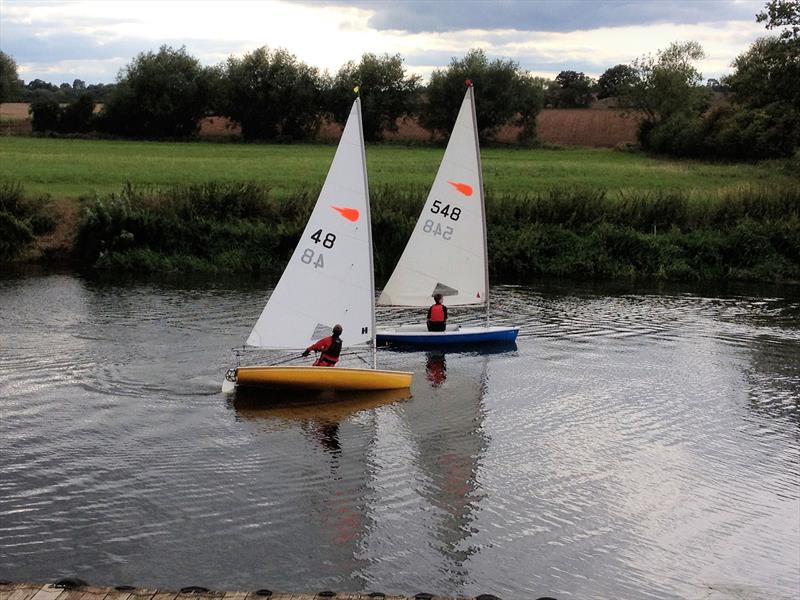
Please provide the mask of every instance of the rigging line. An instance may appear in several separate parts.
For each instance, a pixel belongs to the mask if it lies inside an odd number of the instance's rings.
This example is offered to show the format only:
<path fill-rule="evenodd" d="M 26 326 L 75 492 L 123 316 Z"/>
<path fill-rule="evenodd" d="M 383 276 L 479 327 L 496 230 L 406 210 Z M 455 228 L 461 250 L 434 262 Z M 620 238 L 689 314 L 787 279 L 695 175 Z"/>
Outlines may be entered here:
<path fill-rule="evenodd" d="M 372 366 L 369 361 L 368 361 L 360 354 L 355 353 L 358 358 L 368 366 Z M 377 367 L 372 367 L 375 368 Z"/>
<path fill-rule="evenodd" d="M 303 356 L 300 354 L 293 354 L 283 360 L 279 360 L 270 364 L 273 366 L 275 366 L 296 360 L 308 358 Z M 342 352 L 339 356 L 358 356 L 362 361 L 367 362 L 357 351 L 349 351 L 347 352 Z M 315 355 L 318 354 L 318 351 L 314 351 Z"/>
<path fill-rule="evenodd" d="M 275 366 L 296 360 L 307 358 L 308 357 L 304 357 L 300 354 L 293 354 L 287 358 L 273 362 L 272 361 L 271 366 Z"/>

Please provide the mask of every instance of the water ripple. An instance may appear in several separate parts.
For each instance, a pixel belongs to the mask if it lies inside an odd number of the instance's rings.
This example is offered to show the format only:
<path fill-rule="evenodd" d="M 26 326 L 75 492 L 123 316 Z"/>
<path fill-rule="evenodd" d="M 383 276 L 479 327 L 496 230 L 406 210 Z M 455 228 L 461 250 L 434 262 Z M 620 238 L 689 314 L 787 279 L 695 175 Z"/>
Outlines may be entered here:
<path fill-rule="evenodd" d="M 492 290 L 491 322 L 521 326 L 517 348 L 450 352 L 380 352 L 381 365 L 416 372 L 411 395 L 340 398 L 334 403 L 268 407 L 258 402 L 228 402 L 219 395 L 219 383 L 234 346 L 240 345 L 268 296 L 261 288 L 88 282 L 69 275 L 0 279 L 0 543 L 6 575 L 23 581 L 77 574 L 93 583 L 173 587 L 186 581 L 220 589 L 322 589 L 475 595 L 487 591 L 504 597 L 704 597 L 710 589 L 754 597 L 791 598 L 800 583 L 796 565 L 800 492 L 800 301 L 783 293 L 700 294 L 678 290 L 609 292 L 595 287 L 498 286 Z M 392 325 L 421 319 L 423 311 L 380 307 L 377 321 Z M 479 324 L 486 317 L 480 309 L 453 308 L 453 321 Z"/>

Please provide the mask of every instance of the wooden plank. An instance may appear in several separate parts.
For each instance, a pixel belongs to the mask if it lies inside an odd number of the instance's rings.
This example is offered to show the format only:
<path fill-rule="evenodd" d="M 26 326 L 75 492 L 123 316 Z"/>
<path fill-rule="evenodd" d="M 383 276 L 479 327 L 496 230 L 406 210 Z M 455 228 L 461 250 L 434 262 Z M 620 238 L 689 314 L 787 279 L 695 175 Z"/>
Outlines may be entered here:
<path fill-rule="evenodd" d="M 224 592 L 207 591 L 209 592 L 179 592 L 174 600 L 221 600 L 224 596 Z"/>
<path fill-rule="evenodd" d="M 59 600 L 81 600 L 85 594 L 84 588 L 80 588 L 71 590 L 62 589 L 63 593 L 59 596 Z"/>
<path fill-rule="evenodd" d="M 0 589 L 0 600 L 28 600 L 42 587 L 39 585 L 35 585 L 27 583 L 13 583 L 3 585 Z"/>
<path fill-rule="evenodd" d="M 66 591 L 62 588 L 54 588 L 49 584 L 44 586 L 43 586 L 32 596 L 31 600 L 55 600 Z"/>
<path fill-rule="evenodd" d="M 246 600 L 288 600 L 291 598 L 291 594 L 279 593 L 272 590 L 273 594 L 270 596 L 265 596 L 257 594 L 255 591 L 248 592 L 247 595 Z M 264 589 L 263 587 L 258 589 Z"/>
<path fill-rule="evenodd" d="M 159 590 L 155 589 L 143 588 L 136 588 L 130 591 L 130 600 L 151 600 L 157 594 Z"/>
<path fill-rule="evenodd" d="M 209 592 L 181 592 L 176 596 L 175 600 L 222 600 L 225 594 L 224 592 L 207 591 Z"/>
<path fill-rule="evenodd" d="M 253 591 L 247 592 L 236 591 L 222 592 L 213 591 L 196 593 L 140 588 L 129 590 L 118 590 L 108 587 L 86 586 L 78 589 L 68 590 L 47 585 L 24 583 L 0 583 L 0 600 L 327 600 L 318 593 L 274 593 L 270 596 L 260 596 Z M 375 600 L 366 593 L 351 593 L 343 592 L 338 594 L 331 600 Z M 414 600 L 410 597 L 392 595 L 387 595 L 380 600 Z M 439 596 L 434 596 L 434 600 L 458 600 Z"/>
<path fill-rule="evenodd" d="M 108 593 L 110 588 L 106 587 L 90 586 L 86 586 L 74 591 L 78 592 L 78 591 L 82 592 L 81 600 L 104 600 Z M 67 600 L 65 599 L 58 599 L 61 600 Z"/>
<path fill-rule="evenodd" d="M 113 588 L 108 588 L 108 592 L 106 596 L 105 595 L 105 600 L 132 600 L 132 591 L 124 590 L 117 590 Z"/>

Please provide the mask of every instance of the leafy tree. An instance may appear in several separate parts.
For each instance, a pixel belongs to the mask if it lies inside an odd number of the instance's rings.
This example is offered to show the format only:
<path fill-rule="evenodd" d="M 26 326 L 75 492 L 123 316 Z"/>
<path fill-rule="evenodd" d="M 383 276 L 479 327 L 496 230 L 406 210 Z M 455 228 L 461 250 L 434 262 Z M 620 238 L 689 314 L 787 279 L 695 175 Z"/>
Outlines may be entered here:
<path fill-rule="evenodd" d="M 44 81 L 40 79 L 36 78 L 28 83 L 26 87 L 30 90 L 45 90 L 49 92 L 56 92 L 59 88 L 53 84 Z"/>
<path fill-rule="evenodd" d="M 358 64 L 351 60 L 339 70 L 334 79 L 327 103 L 336 120 L 341 123 L 345 121 L 353 101 L 354 88 L 359 87 L 362 100 L 362 113 L 365 138 L 369 141 L 381 140 L 386 131 L 396 132 L 398 128 L 396 121 L 399 117 L 415 112 L 419 90 L 420 77 L 416 75 L 407 76 L 403 64 L 403 60 L 399 54 L 378 56 L 370 53 L 365 53 Z"/>
<path fill-rule="evenodd" d="M 729 87 L 735 102 L 752 107 L 764 107 L 777 102 L 785 105 L 784 109 L 800 110 L 800 23 L 800 0 L 772 0 L 765 5 L 767 12 L 756 15 L 758 22 L 767 21 L 767 29 L 789 27 L 778 36 L 757 39 L 746 52 L 736 58 L 733 63 L 734 73 L 724 79 Z"/>
<path fill-rule="evenodd" d="M 800 142 L 800 38 L 797 33 L 800 28 L 800 1 L 774 0 L 766 4 L 767 12 L 756 15 L 759 22 L 767 21 L 767 29 L 789 27 L 779 35 L 756 40 L 747 51 L 733 61 L 734 72 L 723 80 L 729 89 L 734 105 L 716 115 L 709 127 L 709 134 L 715 141 L 714 146 L 724 155 L 734 154 L 737 158 L 760 158 L 791 155 Z"/>
<path fill-rule="evenodd" d="M 465 89 L 465 80 L 474 82 L 477 99 L 476 112 L 481 139 L 492 139 L 503 124 L 514 123 L 522 126 L 521 139 L 527 141 L 535 140 L 535 128 L 536 116 L 544 105 L 543 80 L 522 71 L 517 62 L 497 59 L 490 62 L 483 50 L 472 49 L 461 59 L 453 58 L 448 68 L 434 70 L 425 94 L 426 100 L 422 105 L 420 117 L 421 122 L 428 130 L 446 133 L 452 128 L 461 105 Z"/>
<path fill-rule="evenodd" d="M 17 90 L 18 84 L 17 65 L 13 58 L 0 50 L 0 104 L 9 100 Z"/>
<path fill-rule="evenodd" d="M 800 60 L 799 44 L 787 42 L 775 37 L 757 39 L 746 52 L 736 58 L 733 63 L 734 72 L 724 80 L 736 102 L 753 107 L 763 107 L 776 102 L 786 103 L 786 108 L 797 109 L 800 105 Z"/>
<path fill-rule="evenodd" d="M 91 84 L 86 87 L 87 93 L 90 93 L 96 102 L 106 102 L 115 88 L 116 88 L 116 84 Z"/>
<path fill-rule="evenodd" d="M 187 54 L 184 46 L 177 50 L 165 45 L 156 52 L 141 53 L 119 73 L 116 86 L 106 101 L 102 115 L 103 128 L 112 133 L 136 137 L 161 138 L 182 138 L 196 134 L 199 120 L 206 114 L 210 96 L 210 71 L 202 67 L 197 59 Z"/>
<path fill-rule="evenodd" d="M 627 93 L 636 80 L 636 72 L 634 68 L 629 65 L 623 64 L 619 64 L 606 70 L 599 78 L 597 83 L 598 93 L 598 98 L 602 99 L 610 97 L 616 97 Z"/>
<path fill-rule="evenodd" d="M 581 72 L 569 71 L 562 71 L 556 76 L 555 81 L 549 85 L 546 102 L 549 105 L 556 108 L 581 108 L 588 107 L 592 100 L 592 90 L 594 83 L 592 79 Z"/>
<path fill-rule="evenodd" d="M 270 50 L 266 47 L 261 47 L 239 59 L 234 57 L 229 58 L 222 74 L 220 97 L 220 113 L 241 124 L 243 136 L 247 139 L 280 140 L 305 139 L 314 136 L 318 129 L 323 108 L 322 80 L 317 69 L 306 65 L 285 49 Z"/>
<path fill-rule="evenodd" d="M 622 95 L 621 100 L 625 106 L 644 112 L 647 121 L 651 126 L 678 114 L 691 115 L 700 115 L 708 106 L 708 90 L 701 85 L 702 76 L 692 63 L 706 57 L 702 47 L 695 41 L 681 43 L 673 43 L 666 49 L 658 52 L 655 56 L 647 55 L 636 59 L 632 65 L 636 75 L 632 86 Z"/>
<path fill-rule="evenodd" d="M 644 116 L 638 131 L 639 140 L 644 148 L 663 153 L 682 155 L 692 155 L 702 144 L 702 116 L 709 104 L 710 90 L 701 84 L 702 76 L 692 63 L 705 57 L 703 49 L 697 42 L 672 43 L 667 49 L 636 59 L 632 64 L 636 77 L 630 88 L 619 97 L 621 105 L 635 110 Z"/>
<path fill-rule="evenodd" d="M 783 40 L 798 40 L 800 37 L 800 0 L 771 0 L 765 4 L 766 11 L 757 14 L 756 17 L 757 22 L 766 22 L 766 28 L 771 30 L 783 27 L 787 28 L 778 36 Z"/>

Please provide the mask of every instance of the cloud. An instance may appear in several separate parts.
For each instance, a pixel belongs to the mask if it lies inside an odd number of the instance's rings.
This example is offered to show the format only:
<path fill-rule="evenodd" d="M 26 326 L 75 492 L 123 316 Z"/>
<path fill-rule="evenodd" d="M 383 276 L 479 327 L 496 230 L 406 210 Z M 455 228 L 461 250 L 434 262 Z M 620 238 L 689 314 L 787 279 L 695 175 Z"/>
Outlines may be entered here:
<path fill-rule="evenodd" d="M 682 26 L 658 25 L 599 28 L 591 31 L 561 32 L 489 31 L 472 30 L 435 34 L 414 34 L 415 44 L 402 53 L 408 66 L 424 66 L 427 73 L 438 67 L 446 67 L 453 58 L 462 58 L 470 48 L 483 48 L 491 58 L 513 59 L 530 72 L 551 77 L 563 70 L 576 70 L 597 77 L 609 67 L 622 63 L 629 63 L 634 59 L 645 54 L 652 54 L 676 41 L 700 40 L 708 56 L 697 65 L 705 77 L 718 77 L 729 70 L 732 59 L 745 50 L 760 31 L 760 25 L 737 22 L 724 22 Z"/>
<path fill-rule="evenodd" d="M 431 2 L 418 0 L 328 0 L 323 2 L 307 2 L 317 6 L 354 7 L 370 11 L 369 25 L 377 30 L 400 30 L 414 33 L 458 31 L 472 29 L 488 30 L 497 29 L 510 29 L 549 32 L 567 32 L 619 26 L 664 24 L 691 25 L 712 22 L 741 20 L 754 21 L 754 15 L 764 7 L 761 0 L 548 0 L 526 1 L 496 0 L 440 0 Z"/>
<path fill-rule="evenodd" d="M 162 45 L 183 46 L 204 65 L 213 65 L 263 46 L 286 48 L 307 64 L 334 72 L 348 60 L 358 60 L 364 52 L 401 54 L 409 71 L 427 77 L 433 69 L 446 67 L 453 57 L 463 57 L 470 48 L 483 48 L 491 58 L 513 59 L 529 71 L 551 77 L 563 70 L 579 70 L 595 77 L 611 66 L 666 47 L 672 41 L 699 40 L 709 55 L 699 66 L 706 77 L 717 77 L 729 70 L 730 61 L 765 31 L 752 17 L 761 7 L 761 1 L 706 0 L 702 2 L 601 0 L 589 2 L 515 2 L 507 1 L 442 2 L 354 0 L 350 2 L 231 1 L 222 3 L 199 0 L 194 2 L 164 1 L 75 2 L 0 0 L 0 47 L 17 61 L 22 79 L 40 78 L 57 83 L 79 78 L 91 83 L 110 82 L 140 52 L 155 50 Z"/>

